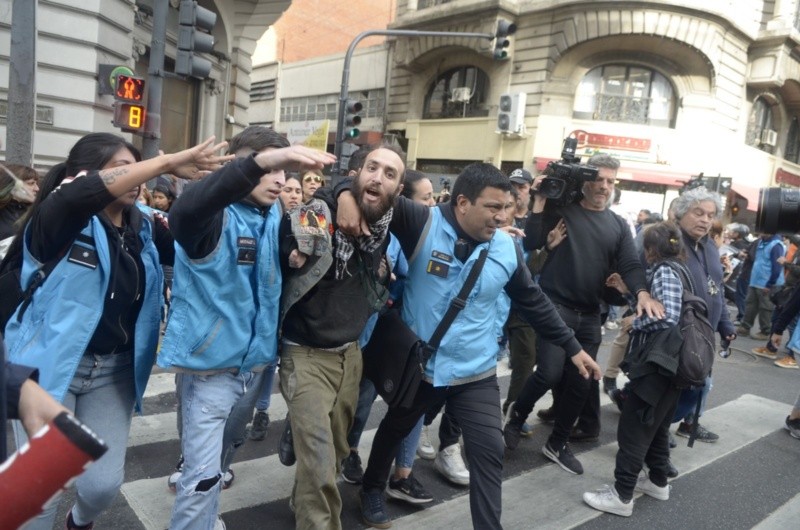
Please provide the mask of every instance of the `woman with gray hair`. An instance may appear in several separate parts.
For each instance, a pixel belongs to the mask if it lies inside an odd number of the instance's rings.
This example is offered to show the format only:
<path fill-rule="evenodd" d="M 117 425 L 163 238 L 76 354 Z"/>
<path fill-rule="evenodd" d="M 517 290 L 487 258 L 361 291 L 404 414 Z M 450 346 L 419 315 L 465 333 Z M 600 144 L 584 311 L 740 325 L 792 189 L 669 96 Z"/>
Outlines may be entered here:
<path fill-rule="evenodd" d="M 721 202 L 719 194 L 710 191 L 703 187 L 698 187 L 684 193 L 675 201 L 674 208 L 677 223 L 681 229 L 687 254 L 686 264 L 691 273 L 697 296 L 703 297 L 707 305 L 709 322 L 725 341 L 733 341 L 736 337 L 736 332 L 730 320 L 724 296 L 723 281 L 723 271 L 718 250 L 714 242 L 708 235 L 714 221 L 721 211 Z M 702 399 L 704 408 L 706 397 L 711 388 L 711 376 L 703 387 L 697 388 L 692 387 L 683 391 L 673 421 L 682 420 L 676 432 L 679 436 L 690 437 L 696 420 L 692 414 L 698 399 Z M 698 424 L 696 439 L 702 442 L 711 443 L 718 440 L 718 436 Z"/>

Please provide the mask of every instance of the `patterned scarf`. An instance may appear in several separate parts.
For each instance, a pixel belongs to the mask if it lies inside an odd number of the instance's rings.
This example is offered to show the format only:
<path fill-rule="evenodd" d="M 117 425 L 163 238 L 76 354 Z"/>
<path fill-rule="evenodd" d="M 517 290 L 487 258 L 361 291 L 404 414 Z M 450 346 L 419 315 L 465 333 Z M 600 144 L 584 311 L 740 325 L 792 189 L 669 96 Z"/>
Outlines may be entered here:
<path fill-rule="evenodd" d="M 335 253 L 336 263 L 335 280 L 343 279 L 346 272 L 348 276 L 352 275 L 347 269 L 347 264 L 353 253 L 356 244 L 364 252 L 371 253 L 376 250 L 380 246 L 387 235 L 389 224 L 392 218 L 393 210 L 391 207 L 375 224 L 369 224 L 370 236 L 366 236 L 362 235 L 357 237 L 347 235 L 337 228 L 335 232 Z"/>

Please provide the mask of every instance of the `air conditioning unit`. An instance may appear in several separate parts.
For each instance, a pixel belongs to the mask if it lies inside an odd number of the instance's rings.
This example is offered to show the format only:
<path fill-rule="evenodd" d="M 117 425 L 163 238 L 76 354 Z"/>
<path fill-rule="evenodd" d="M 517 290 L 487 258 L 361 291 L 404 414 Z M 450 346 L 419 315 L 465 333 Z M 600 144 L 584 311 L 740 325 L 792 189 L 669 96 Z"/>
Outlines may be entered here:
<path fill-rule="evenodd" d="M 451 90 L 451 101 L 461 103 L 468 102 L 471 98 L 473 94 L 470 87 L 458 87 Z"/>
<path fill-rule="evenodd" d="M 503 133 L 523 133 L 526 107 L 526 93 L 522 92 L 517 93 L 510 93 L 504 94 L 500 97 L 496 132 Z"/>
<path fill-rule="evenodd" d="M 770 129 L 763 129 L 761 133 L 760 143 L 764 145 L 771 146 L 776 146 L 778 137 L 777 131 Z"/>

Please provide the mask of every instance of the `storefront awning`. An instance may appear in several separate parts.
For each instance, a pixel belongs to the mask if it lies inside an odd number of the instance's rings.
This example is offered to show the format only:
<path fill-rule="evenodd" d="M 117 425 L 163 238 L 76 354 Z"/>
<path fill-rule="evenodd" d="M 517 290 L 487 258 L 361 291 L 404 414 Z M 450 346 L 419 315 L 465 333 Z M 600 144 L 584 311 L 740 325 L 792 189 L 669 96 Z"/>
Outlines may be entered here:
<path fill-rule="evenodd" d="M 755 188 L 733 182 L 732 187 L 733 191 L 747 200 L 747 204 L 746 209 L 752 211 L 757 211 L 759 199 L 759 188 Z"/>

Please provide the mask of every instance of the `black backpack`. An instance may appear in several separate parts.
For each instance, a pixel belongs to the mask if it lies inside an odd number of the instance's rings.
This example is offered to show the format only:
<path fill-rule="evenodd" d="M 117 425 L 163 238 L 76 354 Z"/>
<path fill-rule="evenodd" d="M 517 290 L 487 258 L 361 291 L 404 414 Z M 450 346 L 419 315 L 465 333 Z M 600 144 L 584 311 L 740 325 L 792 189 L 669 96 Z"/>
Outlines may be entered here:
<path fill-rule="evenodd" d="M 708 319 L 708 309 L 705 300 L 698 295 L 689 271 L 684 264 L 672 261 L 667 261 L 663 263 L 676 271 L 681 279 L 683 287 L 682 304 L 678 327 L 682 340 L 679 352 L 679 361 L 677 371 L 674 380 L 675 385 L 680 388 L 704 386 L 706 378 L 710 375 L 715 357 L 715 343 L 714 330 Z"/>

